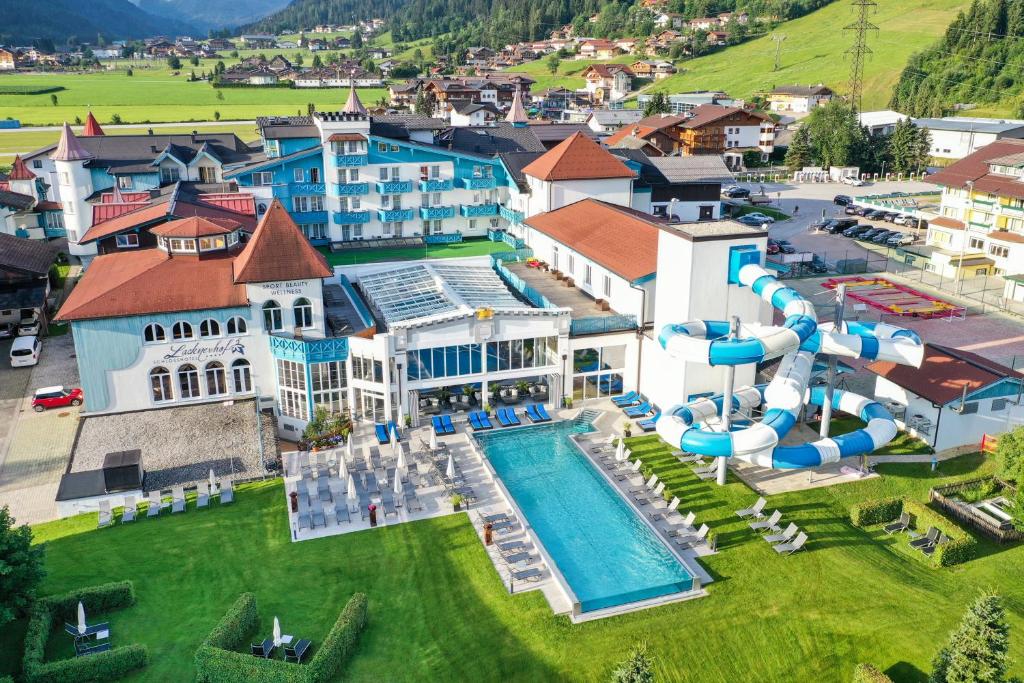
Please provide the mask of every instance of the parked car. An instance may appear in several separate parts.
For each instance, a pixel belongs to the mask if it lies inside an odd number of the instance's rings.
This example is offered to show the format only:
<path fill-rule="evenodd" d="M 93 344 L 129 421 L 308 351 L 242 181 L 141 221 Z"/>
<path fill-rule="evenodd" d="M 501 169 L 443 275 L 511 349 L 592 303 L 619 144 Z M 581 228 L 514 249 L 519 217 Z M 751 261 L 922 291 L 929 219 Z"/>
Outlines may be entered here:
<path fill-rule="evenodd" d="M 873 210 L 868 207 L 857 207 L 856 215 L 860 216 L 864 216 Z"/>
<path fill-rule="evenodd" d="M 753 212 L 751 213 L 745 214 L 746 216 L 758 219 L 763 223 L 775 223 L 775 218 L 759 212 Z"/>
<path fill-rule="evenodd" d="M 778 243 L 772 239 L 767 240 L 767 245 L 766 250 L 767 254 L 772 255 L 780 253 L 780 248 Z"/>
<path fill-rule="evenodd" d="M 904 233 L 897 232 L 891 235 L 887 241 L 887 245 L 894 247 L 904 246 L 912 244 L 915 240 L 914 236 Z"/>
<path fill-rule="evenodd" d="M 61 386 L 52 386 L 36 390 L 32 402 L 32 407 L 34 411 L 39 412 L 52 408 L 81 405 L 83 401 L 83 391 L 79 388 L 69 388 Z"/>
<path fill-rule="evenodd" d="M 889 237 L 891 237 L 896 231 L 886 230 L 878 233 L 873 237 L 871 241 L 876 244 L 885 245 Z"/>
<path fill-rule="evenodd" d="M 37 336 L 21 336 L 16 338 L 11 347 L 10 354 L 10 361 L 11 367 L 19 367 L 32 366 L 37 365 L 41 349 L 41 343 Z"/>
<path fill-rule="evenodd" d="M 899 214 L 893 219 L 892 223 L 899 225 L 913 225 L 914 217 L 903 214 Z"/>
<path fill-rule="evenodd" d="M 850 228 L 855 227 L 858 223 L 856 219 L 848 219 L 845 218 L 841 219 L 834 219 L 828 227 L 827 230 L 830 234 L 836 234 L 841 233 Z"/>
<path fill-rule="evenodd" d="M 896 212 L 886 212 L 882 218 L 887 222 L 893 222 L 899 214 Z"/>
<path fill-rule="evenodd" d="M 871 227 L 857 235 L 857 239 L 862 240 L 870 240 L 876 235 L 881 232 L 885 232 L 885 228 L 878 228 Z"/>
<path fill-rule="evenodd" d="M 845 215 L 857 215 L 857 211 L 861 208 L 855 205 L 851 204 L 845 207 L 844 212 Z"/>
<path fill-rule="evenodd" d="M 777 243 L 779 250 L 784 254 L 792 254 L 796 253 L 796 249 L 789 241 L 785 240 L 778 240 Z"/>
<path fill-rule="evenodd" d="M 882 210 L 875 210 L 866 214 L 863 216 L 869 220 L 881 220 L 885 217 L 886 212 Z"/>
<path fill-rule="evenodd" d="M 745 225 L 756 227 L 761 227 L 764 223 L 764 222 L 755 218 L 751 218 L 748 214 L 737 218 L 736 220 L 741 223 Z"/>
<path fill-rule="evenodd" d="M 749 189 L 744 188 L 737 186 L 730 186 L 722 189 L 722 195 L 728 198 L 740 199 L 743 198 L 749 198 L 751 193 Z"/>
<path fill-rule="evenodd" d="M 16 327 L 11 323 L 0 323 L 0 339 L 9 338 L 16 335 Z"/>
<path fill-rule="evenodd" d="M 812 233 L 820 231 L 826 231 L 829 224 L 833 221 L 826 219 L 820 219 L 815 221 L 809 225 L 808 231 Z"/>
<path fill-rule="evenodd" d="M 843 194 L 839 194 L 834 197 L 833 201 L 835 205 L 846 206 L 853 203 L 852 198 L 848 195 Z"/>
<path fill-rule="evenodd" d="M 849 228 L 842 233 L 844 237 L 851 238 L 859 237 L 866 232 L 873 229 L 871 225 L 857 225 L 855 227 Z"/>
<path fill-rule="evenodd" d="M 17 330 L 17 334 L 20 336 L 36 336 L 39 334 L 41 326 L 37 315 L 31 318 L 20 320 Z"/>
<path fill-rule="evenodd" d="M 840 179 L 842 183 L 857 187 L 865 186 L 865 182 L 858 177 L 854 176 L 845 176 Z"/>
<path fill-rule="evenodd" d="M 816 255 L 815 255 L 810 263 L 807 264 L 808 268 L 814 273 L 819 274 L 823 274 L 828 272 L 828 267 L 826 262 Z"/>

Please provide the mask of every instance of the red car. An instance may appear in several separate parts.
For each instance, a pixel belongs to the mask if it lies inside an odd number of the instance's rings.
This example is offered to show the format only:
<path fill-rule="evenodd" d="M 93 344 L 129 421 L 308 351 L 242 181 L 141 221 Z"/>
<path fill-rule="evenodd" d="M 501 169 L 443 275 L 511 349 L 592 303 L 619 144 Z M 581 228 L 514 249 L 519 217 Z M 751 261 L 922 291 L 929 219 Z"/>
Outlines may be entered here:
<path fill-rule="evenodd" d="M 32 401 L 33 410 L 37 412 L 42 412 L 47 409 L 52 408 L 81 405 L 83 401 L 83 391 L 79 388 L 68 388 L 61 386 L 55 386 L 42 388 L 37 390 Z"/>

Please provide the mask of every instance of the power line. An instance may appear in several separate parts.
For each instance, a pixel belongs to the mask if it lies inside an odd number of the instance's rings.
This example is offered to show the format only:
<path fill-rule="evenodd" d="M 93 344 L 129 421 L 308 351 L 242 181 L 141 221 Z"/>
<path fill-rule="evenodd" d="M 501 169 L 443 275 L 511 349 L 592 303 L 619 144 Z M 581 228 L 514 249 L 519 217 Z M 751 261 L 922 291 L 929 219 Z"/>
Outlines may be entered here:
<path fill-rule="evenodd" d="M 782 43 L 786 40 L 787 36 L 783 34 L 773 34 L 770 39 L 776 43 L 775 61 L 773 71 L 778 71 L 780 67 L 780 60 L 782 45 Z"/>
<path fill-rule="evenodd" d="M 879 31 L 878 27 L 868 20 L 869 13 L 878 6 L 876 0 L 853 0 L 853 6 L 857 8 L 858 18 L 856 22 L 845 27 L 844 31 L 852 31 L 855 37 L 854 44 L 844 53 L 852 56 L 850 79 L 850 99 L 856 111 L 860 112 L 862 94 L 865 58 L 874 52 L 867 46 L 867 35 L 869 31 Z"/>

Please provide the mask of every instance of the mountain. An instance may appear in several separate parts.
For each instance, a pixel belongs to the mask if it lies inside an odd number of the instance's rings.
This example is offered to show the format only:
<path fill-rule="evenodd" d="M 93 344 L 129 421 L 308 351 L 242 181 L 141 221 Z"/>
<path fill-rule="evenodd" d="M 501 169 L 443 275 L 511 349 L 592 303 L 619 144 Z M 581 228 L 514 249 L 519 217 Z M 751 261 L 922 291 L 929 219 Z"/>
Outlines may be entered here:
<path fill-rule="evenodd" d="M 1020 97 L 1024 92 L 1024 78 L 1020 69 L 1024 61 L 1024 3 L 1019 0 L 977 0 L 952 22 L 941 39 L 909 60 L 894 91 L 890 107 L 913 116 L 940 116 L 953 110 L 957 104 L 966 103 L 1018 115 L 1024 110 Z"/>
<path fill-rule="evenodd" d="M 138 0 L 138 6 L 145 11 L 156 15 L 174 18 L 180 18 L 203 29 L 231 27 L 249 23 L 278 11 L 288 5 L 289 0 L 247 0 L 243 3 L 236 0 Z"/>
<path fill-rule="evenodd" d="M 59 45 L 65 45 L 69 38 L 77 38 L 77 42 L 95 42 L 98 34 L 109 40 L 142 38 L 157 35 L 183 35 L 196 33 L 196 27 L 185 21 L 152 15 L 137 7 L 127 0 L 46 0 L 22 2 L 0 1 L 0 43 L 29 44 L 35 39 L 48 39 Z"/>

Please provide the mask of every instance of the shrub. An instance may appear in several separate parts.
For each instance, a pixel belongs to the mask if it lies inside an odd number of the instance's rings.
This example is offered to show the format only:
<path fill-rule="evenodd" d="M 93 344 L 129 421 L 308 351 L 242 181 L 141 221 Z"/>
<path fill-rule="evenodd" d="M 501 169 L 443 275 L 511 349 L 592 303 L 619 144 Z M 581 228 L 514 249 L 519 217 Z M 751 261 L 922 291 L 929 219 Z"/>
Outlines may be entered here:
<path fill-rule="evenodd" d="M 898 517 L 903 510 L 904 505 L 902 499 L 885 499 L 864 501 L 853 506 L 850 511 L 851 522 L 856 526 L 861 527 L 871 526 L 892 521 Z"/>
<path fill-rule="evenodd" d="M 259 620 L 254 593 L 243 593 L 229 609 L 203 642 L 204 645 L 227 650 L 235 649 L 241 646 L 247 637 L 259 628 Z"/>
<path fill-rule="evenodd" d="M 861 663 L 855 668 L 852 683 L 892 683 L 892 679 L 872 664 Z"/>
<path fill-rule="evenodd" d="M 328 681 L 334 678 L 351 655 L 367 622 L 367 596 L 362 593 L 356 593 L 350 599 L 320 646 L 306 667 L 310 681 Z"/>
<path fill-rule="evenodd" d="M 912 515 L 915 527 L 920 533 L 929 527 L 936 527 L 950 540 L 946 543 L 939 545 L 932 557 L 932 561 L 936 566 L 947 567 L 963 563 L 973 558 L 977 543 L 973 536 L 957 524 L 925 505 L 914 501 L 904 501 L 904 509 Z"/>

